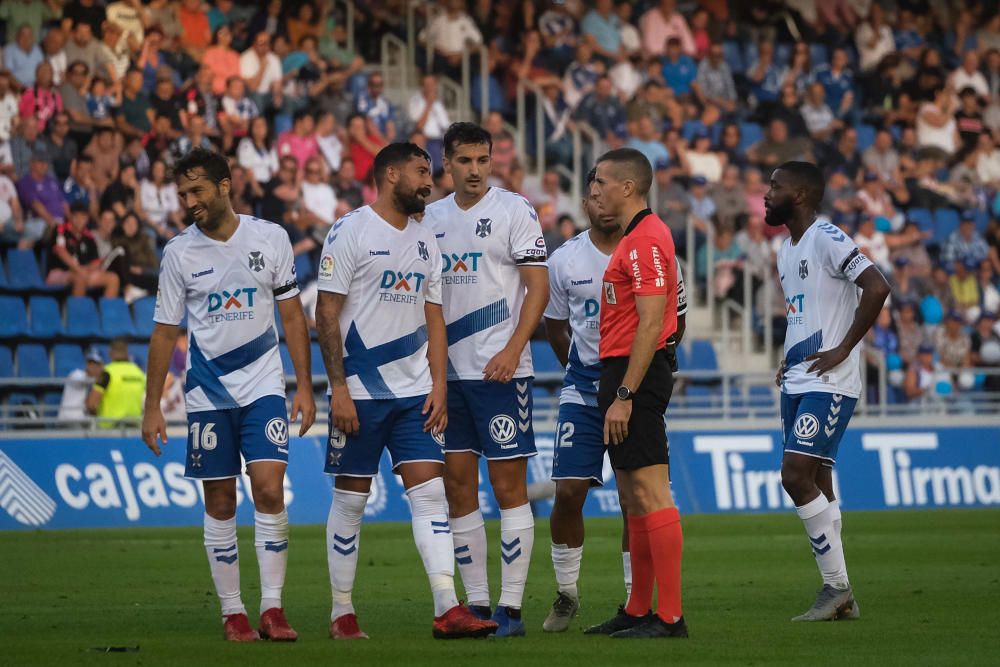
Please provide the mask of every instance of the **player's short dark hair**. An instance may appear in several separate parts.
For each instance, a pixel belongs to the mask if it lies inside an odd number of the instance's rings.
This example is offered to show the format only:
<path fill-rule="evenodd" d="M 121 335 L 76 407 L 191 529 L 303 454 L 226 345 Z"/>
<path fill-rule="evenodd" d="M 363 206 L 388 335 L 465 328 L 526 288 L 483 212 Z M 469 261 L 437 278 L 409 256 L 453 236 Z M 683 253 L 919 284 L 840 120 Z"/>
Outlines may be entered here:
<path fill-rule="evenodd" d="M 635 182 L 638 195 L 645 198 L 652 186 L 653 176 L 652 168 L 647 157 L 641 152 L 632 148 L 618 148 L 605 153 L 597 161 L 598 165 L 604 162 L 609 162 L 614 165 L 616 173 L 621 180 L 629 179 Z"/>
<path fill-rule="evenodd" d="M 181 157 L 175 164 L 173 170 L 174 180 L 186 175 L 196 169 L 202 169 L 210 181 L 218 185 L 224 180 L 231 180 L 231 173 L 228 161 L 222 154 L 212 150 L 197 146 Z"/>
<path fill-rule="evenodd" d="M 819 167 L 812 163 L 803 161 L 787 161 L 777 168 L 790 176 L 795 186 L 806 190 L 810 205 L 816 207 L 822 202 L 825 192 L 825 182 L 823 174 Z"/>
<path fill-rule="evenodd" d="M 443 138 L 444 152 L 447 157 L 451 157 L 459 145 L 477 145 L 486 144 L 490 152 L 492 151 L 492 138 L 489 132 L 480 126 L 470 122 L 456 122 L 449 127 Z"/>
<path fill-rule="evenodd" d="M 588 187 L 592 185 L 596 178 L 596 165 L 587 173 L 586 180 L 586 184 Z"/>
<path fill-rule="evenodd" d="M 381 184 L 389 167 L 396 167 L 408 161 L 413 157 L 418 157 L 426 160 L 431 163 L 430 156 L 426 151 L 415 144 L 408 142 L 394 142 L 381 149 L 375 158 L 373 172 L 376 185 Z"/>

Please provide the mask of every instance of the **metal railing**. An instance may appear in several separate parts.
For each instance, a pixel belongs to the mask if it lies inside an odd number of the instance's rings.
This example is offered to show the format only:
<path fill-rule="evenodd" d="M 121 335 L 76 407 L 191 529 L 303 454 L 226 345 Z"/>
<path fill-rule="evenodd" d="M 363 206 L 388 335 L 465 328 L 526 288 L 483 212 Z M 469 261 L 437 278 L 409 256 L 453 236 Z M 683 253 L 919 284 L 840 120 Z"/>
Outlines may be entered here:
<path fill-rule="evenodd" d="M 526 79 L 519 79 L 516 91 L 516 106 L 517 128 L 516 142 L 518 153 L 522 156 L 526 156 L 527 139 L 526 134 L 528 125 L 527 112 L 527 97 L 529 93 L 534 95 L 536 100 L 534 121 L 536 151 L 534 168 L 537 175 L 545 172 L 545 151 L 544 112 L 543 105 L 544 95 L 540 86 Z"/>
<path fill-rule="evenodd" d="M 345 28 L 347 35 L 347 47 L 348 51 L 353 52 L 355 47 L 355 36 L 354 32 L 355 24 L 355 15 L 356 9 L 353 0 L 336 0 L 335 3 L 344 7 L 345 21 Z"/>
<path fill-rule="evenodd" d="M 410 79 L 411 68 L 408 58 L 408 47 L 403 41 L 394 35 L 388 33 L 383 35 L 381 42 L 381 67 L 386 89 L 386 94 L 396 98 L 395 100 L 398 104 L 410 89 Z"/>
<path fill-rule="evenodd" d="M 489 52 L 485 45 L 463 50 L 461 64 L 461 84 L 464 91 L 463 99 L 465 103 L 464 114 L 462 118 L 478 123 L 482 118 L 475 118 L 472 106 L 472 55 L 479 54 L 479 82 L 480 116 L 483 116 L 489 112 L 490 96 L 488 81 L 489 75 Z"/>

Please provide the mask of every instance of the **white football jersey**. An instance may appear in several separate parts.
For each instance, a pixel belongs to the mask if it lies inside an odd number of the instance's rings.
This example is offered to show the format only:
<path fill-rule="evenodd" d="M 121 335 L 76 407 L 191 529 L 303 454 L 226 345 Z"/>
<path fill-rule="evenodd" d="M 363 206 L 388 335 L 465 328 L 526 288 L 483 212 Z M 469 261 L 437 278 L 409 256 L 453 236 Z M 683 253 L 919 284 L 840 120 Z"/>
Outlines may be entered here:
<path fill-rule="evenodd" d="M 319 266 L 318 290 L 347 295 L 339 320 L 343 346 L 344 367 L 348 390 L 353 399 L 390 399 L 423 395 L 431 392 L 432 382 L 427 355 L 428 340 L 424 303 L 441 304 L 441 257 L 432 232 L 423 224 L 411 219 L 404 231 L 393 227 L 368 205 L 347 214 L 335 223 L 325 241 Z"/>
<path fill-rule="evenodd" d="M 841 343 L 852 323 L 859 303 L 859 290 L 853 282 L 872 264 L 850 238 L 830 223 L 817 221 L 808 228 L 797 244 L 793 245 L 790 238 L 784 241 L 778 253 L 777 263 L 786 303 L 787 328 L 784 346 L 786 368 L 782 390 L 790 395 L 816 391 L 839 394 L 857 398 L 861 393 L 860 362 L 860 346 L 856 346 L 841 364 L 822 377 L 806 372 L 811 363 L 804 361 L 807 356 L 836 347 Z"/>
<path fill-rule="evenodd" d="M 571 338 L 569 356 L 564 384 L 560 393 L 560 404 L 574 404 L 597 407 L 597 387 L 600 373 L 599 338 L 600 305 L 603 286 L 602 279 L 611 258 L 593 244 L 589 231 L 584 231 L 557 248 L 549 259 L 550 297 L 544 316 L 549 319 L 569 321 Z M 686 315 L 687 303 L 683 277 L 678 263 L 678 315 Z"/>
<path fill-rule="evenodd" d="M 230 239 L 224 243 L 210 238 L 193 225 L 167 243 L 162 257 L 154 321 L 170 325 L 180 324 L 187 310 L 189 343 L 185 392 L 186 409 L 189 413 L 243 407 L 264 396 L 274 395 L 285 397 L 285 386 L 274 317 L 275 301 L 296 297 L 299 292 L 295 274 L 293 253 L 287 232 L 279 225 L 250 216 L 239 215 L 239 225 Z"/>
<path fill-rule="evenodd" d="M 468 210 L 461 210 L 451 195 L 427 207 L 423 223 L 433 231 L 442 255 L 442 280 L 445 318 L 448 330 L 449 352 L 449 380 L 482 380 L 485 366 L 509 342 L 516 327 L 525 292 L 518 268 L 522 264 L 545 267 L 547 254 L 537 214 L 525 197 L 492 186 L 480 201 Z M 514 379 L 533 375 L 530 346 L 525 345 Z"/>

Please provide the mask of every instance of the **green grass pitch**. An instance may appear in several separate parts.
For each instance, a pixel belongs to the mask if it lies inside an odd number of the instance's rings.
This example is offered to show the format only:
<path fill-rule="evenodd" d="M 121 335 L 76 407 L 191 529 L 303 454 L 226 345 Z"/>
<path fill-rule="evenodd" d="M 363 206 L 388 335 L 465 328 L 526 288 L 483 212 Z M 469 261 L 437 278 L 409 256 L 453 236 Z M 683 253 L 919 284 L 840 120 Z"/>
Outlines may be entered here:
<path fill-rule="evenodd" d="M 525 639 L 442 642 L 431 639 L 431 597 L 407 524 L 372 524 L 364 526 L 355 602 L 363 628 L 373 637 L 369 642 L 333 642 L 327 638 L 329 591 L 323 526 L 292 527 L 285 609 L 300 638 L 296 644 L 229 645 L 222 641 L 218 604 L 212 590 L 199 529 L 143 529 L 0 533 L 0 633 L 3 665 L 209 665 L 215 667 L 259 665 L 381 665 L 481 665 L 544 666 L 689 664 L 892 665 L 997 665 L 1000 656 L 1000 511 L 991 510 L 845 513 L 844 532 L 849 569 L 863 615 L 860 621 L 793 625 L 788 619 L 809 607 L 819 578 L 800 523 L 794 515 L 684 517 L 684 598 L 691 639 L 631 642 L 582 635 L 582 627 L 609 617 L 623 597 L 619 545 L 620 522 L 590 519 L 581 578 L 582 611 L 568 633 L 548 636 L 539 628 L 554 595 L 547 524 L 539 520 L 524 612 L 529 631 Z M 251 529 L 240 528 L 244 598 L 254 619 L 259 592 Z M 104 654 L 92 647 L 139 645 L 138 652 Z M 490 579 L 495 596 L 499 586 L 499 566 L 494 554 Z M 498 522 L 490 522 L 491 548 L 497 544 Z"/>

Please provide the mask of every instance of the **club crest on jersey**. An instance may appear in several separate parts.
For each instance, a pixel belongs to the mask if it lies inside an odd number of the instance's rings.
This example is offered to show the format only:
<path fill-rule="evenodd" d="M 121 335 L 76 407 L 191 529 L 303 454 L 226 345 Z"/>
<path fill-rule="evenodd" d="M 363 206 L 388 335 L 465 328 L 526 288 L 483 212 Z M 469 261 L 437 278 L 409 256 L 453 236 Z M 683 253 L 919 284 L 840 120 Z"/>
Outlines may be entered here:
<path fill-rule="evenodd" d="M 427 261 L 429 258 L 429 252 L 426 245 L 424 241 L 417 241 L 417 250 L 418 254 L 422 260 Z"/>
<path fill-rule="evenodd" d="M 278 446 L 285 446 L 288 442 L 288 429 L 287 422 L 283 419 L 279 417 L 275 417 L 268 421 L 265 427 L 265 435 L 270 442 Z"/>
<path fill-rule="evenodd" d="M 477 236 L 481 238 L 485 238 L 489 236 L 491 232 L 491 219 L 487 218 L 483 218 L 478 220 L 475 232 Z"/>
<path fill-rule="evenodd" d="M 264 259 L 261 251 L 251 251 L 249 254 L 248 259 L 249 268 L 257 272 L 262 271 L 265 267 Z"/>
<path fill-rule="evenodd" d="M 516 425 L 514 421 L 510 416 L 501 414 L 493 417 L 489 423 L 489 430 L 491 438 L 504 449 L 515 447 L 517 443 L 512 443 L 516 435 Z"/>
<path fill-rule="evenodd" d="M 808 276 L 809 272 L 808 267 L 808 263 L 806 259 L 801 259 L 799 266 L 799 273 L 800 279 L 804 279 Z"/>

